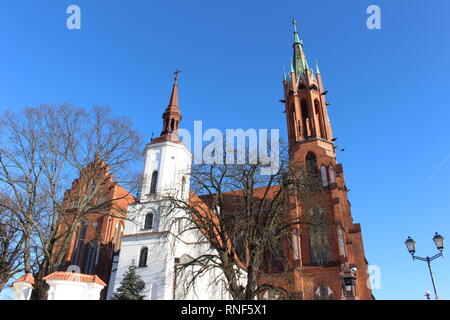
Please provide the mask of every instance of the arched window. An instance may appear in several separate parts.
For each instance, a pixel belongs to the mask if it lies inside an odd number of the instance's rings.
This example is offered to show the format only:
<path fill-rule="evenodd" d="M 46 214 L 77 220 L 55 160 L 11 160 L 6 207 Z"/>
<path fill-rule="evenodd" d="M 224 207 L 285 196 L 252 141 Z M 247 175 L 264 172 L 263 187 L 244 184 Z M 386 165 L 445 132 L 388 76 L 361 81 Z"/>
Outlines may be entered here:
<path fill-rule="evenodd" d="M 82 258 L 82 253 L 84 250 L 84 243 L 86 235 L 86 233 L 88 225 L 86 221 L 82 221 L 78 227 L 77 232 L 76 238 L 74 243 L 75 249 L 72 256 L 71 260 L 71 264 L 81 266 Z"/>
<path fill-rule="evenodd" d="M 94 274 L 94 266 L 96 258 L 96 257 L 99 247 L 96 243 L 92 242 L 88 245 L 88 251 L 86 259 L 84 273 L 89 274 Z"/>
<path fill-rule="evenodd" d="M 292 236 L 293 248 L 293 253 L 294 259 L 295 261 L 300 260 L 300 256 L 299 243 L 300 242 L 299 235 L 296 233 L 295 232 Z"/>
<path fill-rule="evenodd" d="M 325 166 L 323 165 L 322 164 L 320 172 L 321 170 L 322 185 L 326 187 L 326 186 L 330 185 L 328 183 L 327 170 Z"/>
<path fill-rule="evenodd" d="M 150 229 L 153 227 L 153 213 L 149 213 L 145 216 L 144 227 L 145 230 Z"/>
<path fill-rule="evenodd" d="M 169 130 L 169 119 L 165 119 L 164 124 L 164 130 L 167 131 Z"/>
<path fill-rule="evenodd" d="M 319 124 L 319 130 L 321 139 L 322 138 L 327 139 L 325 128 L 325 125 L 322 112 L 320 105 L 319 100 L 316 99 L 314 102 L 315 115 L 317 119 Z"/>
<path fill-rule="evenodd" d="M 338 232 L 339 250 L 340 256 L 346 256 L 345 247 L 345 242 L 344 233 L 341 227 L 338 228 Z"/>
<path fill-rule="evenodd" d="M 302 122 L 303 134 L 304 138 L 307 138 L 310 134 L 310 130 L 308 122 L 309 117 L 308 112 L 308 105 L 306 100 L 302 100 L 301 105 L 301 112 Z"/>
<path fill-rule="evenodd" d="M 150 194 L 156 193 L 157 184 L 158 176 L 158 171 L 156 170 L 154 171 L 153 171 L 151 179 Z"/>
<path fill-rule="evenodd" d="M 139 262 L 138 267 L 147 267 L 147 263 L 148 249 L 147 247 L 143 247 L 140 252 Z"/>
<path fill-rule="evenodd" d="M 307 174 L 313 177 L 316 177 L 317 175 L 317 161 L 315 153 L 309 152 L 306 157 L 306 162 Z"/>
<path fill-rule="evenodd" d="M 114 251 L 116 251 L 120 250 L 121 243 L 121 239 L 123 232 L 123 226 L 121 223 L 117 223 L 116 226 L 116 232 L 114 242 L 115 242 L 114 247 Z"/>
<path fill-rule="evenodd" d="M 327 262 L 331 261 L 331 255 L 329 242 L 327 218 L 324 212 L 320 207 L 316 209 L 311 209 L 309 213 L 308 232 L 310 243 L 311 263 L 314 265 L 321 265 Z"/>
<path fill-rule="evenodd" d="M 330 166 L 329 172 L 330 176 L 330 183 L 335 183 L 335 171 L 333 166 Z"/>

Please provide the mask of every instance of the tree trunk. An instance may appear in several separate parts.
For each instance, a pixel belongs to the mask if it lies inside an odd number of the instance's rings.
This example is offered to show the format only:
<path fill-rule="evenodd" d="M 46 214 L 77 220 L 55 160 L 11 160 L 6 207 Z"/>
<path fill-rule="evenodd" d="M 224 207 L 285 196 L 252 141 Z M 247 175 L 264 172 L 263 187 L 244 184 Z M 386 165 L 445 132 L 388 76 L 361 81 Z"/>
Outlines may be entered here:
<path fill-rule="evenodd" d="M 39 269 L 39 270 L 38 274 L 34 275 L 34 288 L 31 295 L 30 300 L 47 300 L 48 296 L 48 292 L 49 286 L 44 282 L 46 281 L 42 279 L 48 274 L 47 269 L 48 271 L 48 266 L 44 261 L 44 263 Z"/>
<path fill-rule="evenodd" d="M 4 282 L 0 282 L 0 293 L 2 291 L 7 282 L 8 281 L 2 281 Z"/>
<path fill-rule="evenodd" d="M 24 272 L 26 273 L 30 273 L 32 272 L 31 267 L 31 259 L 30 250 L 31 252 L 30 236 L 29 232 L 31 228 L 30 229 L 29 224 L 27 224 L 27 230 L 24 230 L 25 235 L 24 236 Z"/>

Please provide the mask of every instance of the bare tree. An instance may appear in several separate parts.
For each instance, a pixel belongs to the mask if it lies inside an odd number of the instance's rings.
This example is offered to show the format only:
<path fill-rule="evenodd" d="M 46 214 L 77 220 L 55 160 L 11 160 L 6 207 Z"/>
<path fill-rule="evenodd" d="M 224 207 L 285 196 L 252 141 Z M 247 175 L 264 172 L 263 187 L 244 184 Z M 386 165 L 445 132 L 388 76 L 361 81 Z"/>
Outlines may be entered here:
<path fill-rule="evenodd" d="M 181 233 L 198 230 L 198 242 L 209 241 L 212 250 L 179 264 L 176 269 L 183 273 L 184 282 L 177 283 L 180 290 L 187 291 L 194 288 L 198 278 L 214 273 L 213 281 L 224 281 L 227 292 L 236 300 L 249 300 L 261 297 L 265 293 L 269 291 L 280 299 L 294 299 L 288 289 L 293 269 L 298 265 L 299 253 L 295 253 L 292 236 L 303 232 L 309 226 L 317 226 L 320 235 L 327 230 L 326 219 L 311 218 L 316 215 L 300 213 L 318 209 L 327 211 L 328 194 L 320 184 L 317 169 L 307 171 L 304 163 L 295 166 L 290 162 L 286 152 L 282 152 L 279 170 L 271 175 L 261 175 L 261 169 L 267 165 L 259 163 L 253 164 L 233 164 L 219 163 L 194 165 L 190 174 L 191 192 L 189 200 L 182 200 L 176 193 L 165 197 L 169 203 L 168 215 L 173 215 L 172 222 Z M 275 278 L 266 274 L 278 273 Z M 180 211 L 186 214 L 180 215 Z"/>
<path fill-rule="evenodd" d="M 0 193 L 0 292 L 12 277 L 23 270 L 22 257 L 23 250 L 22 246 L 24 238 L 23 234 L 17 225 L 16 218 L 13 214 L 2 205 L 11 201 L 7 195 L 8 194 Z"/>
<path fill-rule="evenodd" d="M 57 270 L 63 259 L 75 229 L 88 213 L 107 213 L 124 217 L 124 213 L 111 207 L 116 199 L 101 200 L 100 195 L 109 177 L 109 172 L 114 170 L 116 179 L 132 193 L 137 182 L 131 180 L 134 161 L 139 157 L 141 145 L 141 137 L 132 127 L 130 120 L 112 115 L 108 107 L 99 107 L 86 110 L 67 105 L 55 106 L 44 105 L 34 108 L 26 108 L 18 114 L 7 110 L 0 121 L 0 183 L 2 188 L 10 197 L 10 202 L 1 205 L 14 216 L 15 227 L 22 233 L 23 271 L 35 275 L 35 288 L 32 297 L 36 299 L 46 299 L 46 289 L 44 285 L 43 277 Z M 78 176 L 82 186 L 77 195 L 77 210 L 68 212 L 64 197 L 64 193 L 73 179 Z M 123 194 L 118 197 L 130 197 L 130 194 Z"/>

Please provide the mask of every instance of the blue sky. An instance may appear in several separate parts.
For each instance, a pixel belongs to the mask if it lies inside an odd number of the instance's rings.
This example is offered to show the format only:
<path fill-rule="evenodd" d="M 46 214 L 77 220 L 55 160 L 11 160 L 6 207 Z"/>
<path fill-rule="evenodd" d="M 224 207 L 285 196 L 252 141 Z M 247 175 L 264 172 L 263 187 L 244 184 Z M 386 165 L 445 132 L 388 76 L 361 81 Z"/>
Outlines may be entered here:
<path fill-rule="evenodd" d="M 436 230 L 450 239 L 450 202 L 448 182 L 450 178 L 450 125 L 449 57 L 450 3 L 444 0 L 422 1 L 345 0 L 289 1 L 242 1 L 46 0 L 17 0 L 0 3 L 0 31 L 2 42 L 0 53 L 0 111 L 47 103 L 69 102 L 79 106 L 109 105 L 116 114 L 130 117 L 147 139 L 161 131 L 161 114 L 168 102 L 173 73 L 177 67 L 182 70 L 180 85 L 180 105 L 183 115 L 182 126 L 191 129 L 194 120 L 203 120 L 203 128 L 280 128 L 282 135 L 286 136 L 283 105 L 276 101 L 282 97 L 282 67 L 288 67 L 292 53 L 292 15 L 296 18 L 310 66 L 317 57 L 331 104 L 329 111 L 334 133 L 345 152 L 338 153 L 338 159 L 344 166 L 354 221 L 361 223 L 367 259 L 381 268 L 381 289 L 373 291 L 376 299 L 423 299 L 424 290 L 432 290 L 426 263 L 412 261 L 403 242 L 409 234 L 418 242 L 417 255 L 432 255 L 437 252 L 431 239 Z M 441 298 L 450 299 L 449 258 L 445 257 L 432 263 Z M 82 30 L 66 29 L 66 8 L 72 4 L 80 5 L 82 15 Z M 382 30 L 368 30 L 366 9 L 371 3 L 381 6 Z"/>

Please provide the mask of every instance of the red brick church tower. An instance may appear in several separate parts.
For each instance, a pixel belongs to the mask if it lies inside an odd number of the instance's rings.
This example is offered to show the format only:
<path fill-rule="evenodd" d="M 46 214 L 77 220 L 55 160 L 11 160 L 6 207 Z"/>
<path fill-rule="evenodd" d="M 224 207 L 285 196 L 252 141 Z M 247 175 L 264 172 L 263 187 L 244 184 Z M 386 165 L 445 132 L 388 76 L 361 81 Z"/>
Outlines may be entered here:
<path fill-rule="evenodd" d="M 293 288 L 304 299 L 373 299 L 368 279 L 368 263 L 365 257 L 360 224 L 353 223 L 342 164 L 337 162 L 331 125 L 327 110 L 326 93 L 322 81 L 322 76 L 317 65 L 315 73 L 309 66 L 304 52 L 303 43 L 299 38 L 294 20 L 294 33 L 293 56 L 290 73 L 284 76 L 283 85 L 285 98 L 284 99 L 288 133 L 290 161 L 291 165 L 302 168 L 307 172 L 312 170 L 317 173 L 318 180 L 324 189 L 327 198 L 326 207 L 311 214 L 318 215 L 323 214 L 327 227 L 318 242 L 311 227 L 300 228 L 293 247 L 300 248 L 296 263 L 293 280 Z M 291 208 L 292 214 L 304 216 L 298 199 L 294 199 L 294 204 Z M 349 284 L 356 278 L 353 287 Z"/>

